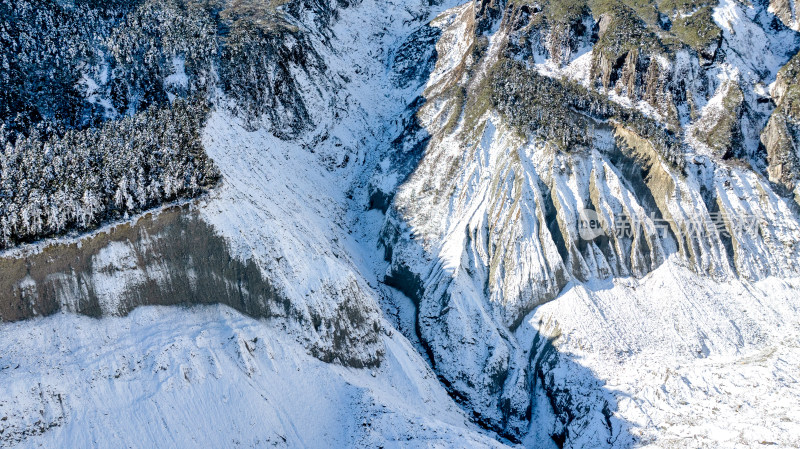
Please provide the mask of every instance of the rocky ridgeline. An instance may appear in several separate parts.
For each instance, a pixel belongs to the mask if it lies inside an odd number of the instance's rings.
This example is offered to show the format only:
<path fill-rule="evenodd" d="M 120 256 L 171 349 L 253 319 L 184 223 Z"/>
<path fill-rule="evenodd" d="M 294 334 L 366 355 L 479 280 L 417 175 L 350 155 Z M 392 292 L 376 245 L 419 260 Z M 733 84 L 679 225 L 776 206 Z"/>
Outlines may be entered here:
<path fill-rule="evenodd" d="M 592 48 L 588 80 L 592 86 L 637 101 L 646 101 L 664 116 L 674 121 L 688 100 L 686 91 L 695 91 L 702 83 L 690 84 L 702 67 L 712 62 L 721 43 L 721 32 L 710 17 L 710 4 L 672 5 L 668 3 L 661 3 L 662 10 L 654 3 L 596 2 L 566 1 L 534 2 L 523 1 L 509 2 L 507 18 L 502 26 L 506 28 L 509 42 L 508 51 L 511 58 L 540 62 L 547 60 L 560 67 L 567 66 L 577 56 Z M 691 23 L 683 23 L 681 18 L 689 12 Z"/>
<path fill-rule="evenodd" d="M 409 294 L 418 306 L 418 335 L 451 393 L 469 407 L 483 424 L 515 440 L 527 432 L 535 389 L 542 389 L 563 419 L 554 437 L 561 441 L 589 422 L 585 401 L 570 396 L 541 365 L 560 366 L 557 351 L 542 355 L 542 348 L 520 347 L 514 333 L 531 310 L 557 296 L 566 285 L 616 277 L 643 277 L 670 259 L 712 279 L 739 277 L 751 280 L 800 272 L 800 214 L 788 193 L 797 174 L 793 159 L 798 141 L 792 114 L 792 63 L 780 72 L 771 99 L 755 86 L 768 84 L 770 72 L 751 72 L 765 78 L 751 79 L 735 75 L 721 83 L 719 74 L 738 70 L 746 44 L 718 26 L 711 15 L 716 4 L 486 1 L 455 7 L 432 24 L 443 31 L 437 45 L 438 58 L 417 117 L 428 136 L 424 155 L 395 196 L 382 237 L 391 263 L 386 282 Z M 762 5 L 728 26 L 755 34 L 784 33 L 764 49 L 785 62 L 798 47 L 797 36 L 770 18 Z M 597 232 L 587 236 L 580 226 L 588 209 L 596 219 Z M 605 439 L 612 439 L 613 428 L 609 423 Z"/>
<path fill-rule="evenodd" d="M 798 7 L 799 5 L 796 0 L 773 0 L 769 2 L 769 8 L 771 12 L 783 22 L 786 26 L 791 28 L 796 31 L 800 31 L 800 17 L 798 17 Z"/>
<path fill-rule="evenodd" d="M 761 141 L 767 151 L 769 179 L 790 191 L 794 191 L 796 200 L 800 205 L 800 190 L 798 190 L 798 180 L 800 176 L 800 124 L 800 70 L 800 55 L 796 55 L 788 64 L 779 71 L 772 93 L 774 99 L 777 106 L 768 123 L 761 134 Z"/>

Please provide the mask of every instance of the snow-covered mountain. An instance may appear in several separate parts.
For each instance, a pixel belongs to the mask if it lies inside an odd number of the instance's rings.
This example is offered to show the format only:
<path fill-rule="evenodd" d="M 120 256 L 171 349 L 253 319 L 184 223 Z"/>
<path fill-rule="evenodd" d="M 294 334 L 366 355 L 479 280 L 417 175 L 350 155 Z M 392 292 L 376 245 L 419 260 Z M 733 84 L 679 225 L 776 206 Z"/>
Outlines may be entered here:
<path fill-rule="evenodd" d="M 0 294 L 0 447 L 198 447 L 747 447 L 800 445 L 800 161 L 800 46 L 795 3 L 531 0 L 288 0 L 47 1 L 39 7 L 25 0 L 1 0 L 4 93 L 0 98 L 2 134 Z M 54 38 L 69 44 L 50 50 Z"/>

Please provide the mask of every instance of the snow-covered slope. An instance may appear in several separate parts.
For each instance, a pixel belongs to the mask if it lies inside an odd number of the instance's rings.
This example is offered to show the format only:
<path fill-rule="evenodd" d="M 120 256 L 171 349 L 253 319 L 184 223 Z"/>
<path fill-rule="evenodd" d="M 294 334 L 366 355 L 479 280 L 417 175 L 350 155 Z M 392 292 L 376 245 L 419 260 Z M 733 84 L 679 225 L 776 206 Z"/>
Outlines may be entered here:
<path fill-rule="evenodd" d="M 294 73 L 314 128 L 295 139 L 280 139 L 267 130 L 256 130 L 222 107 L 209 118 L 203 137 L 204 147 L 223 175 L 223 185 L 188 209 L 172 211 L 165 227 L 148 216 L 89 237 L 26 248 L 5 254 L 7 318 L 18 319 L 69 311 L 108 317 L 133 311 L 131 316 L 95 321 L 63 313 L 47 319 L 2 324 L 2 445 L 38 446 L 59 444 L 148 447 L 167 441 L 180 448 L 198 445 L 260 447 L 497 446 L 502 444 L 474 425 L 446 393 L 414 347 L 380 315 L 381 291 L 374 271 L 382 262 L 377 242 L 380 220 L 361 215 L 368 200 L 367 182 L 379 157 L 402 124 L 392 122 L 397 116 L 414 114 L 408 108 L 424 80 L 397 88 L 389 54 L 438 12 L 425 2 L 367 1 L 350 9 L 339 8 L 333 29 L 317 28 L 319 18 L 312 13 L 303 24 L 315 51 L 324 56 L 327 71 L 322 79 L 309 79 L 299 66 Z M 269 318 L 269 323 L 246 318 L 228 309 L 133 309 L 150 304 L 187 304 L 219 301 L 252 315 Z M 34 277 L 16 274 L 26 265 L 38 267 Z M 205 259 L 210 257 L 220 271 L 205 271 Z M 209 250 L 218 239 L 225 242 L 224 249 Z M 187 242 L 169 248 L 169 240 Z"/>
<path fill-rule="evenodd" d="M 312 358 L 284 329 L 242 316 L 224 306 L 195 308 L 142 308 L 125 317 L 99 320 L 72 315 L 62 315 L 4 326 L 0 338 L 4 350 L 0 362 L 0 417 L 3 421 L 0 445 L 20 447 L 96 447 L 100 448 L 197 447 L 457 447 L 501 447 L 500 443 L 480 431 L 450 399 L 415 350 L 397 332 L 381 335 L 388 352 L 381 367 L 373 370 L 349 369 Z"/>
<path fill-rule="evenodd" d="M 771 21 L 775 6 L 724 1 L 707 11 L 719 38 L 690 42 L 684 28 L 636 34 L 651 25 L 628 17 L 630 7 L 582 2 L 561 21 L 536 16 L 560 9 L 524 1 L 304 1 L 287 2 L 284 32 L 269 35 L 262 76 L 254 113 L 225 95 L 248 95 L 233 88 L 213 93 L 216 106 L 205 123 L 201 143 L 223 178 L 219 186 L 189 206 L 168 209 L 83 237 L 38 244 L 0 255 L 0 316 L 15 322 L 0 322 L 0 446 L 119 446 L 310 447 L 631 447 L 797 446 L 800 346 L 800 214 L 789 191 L 797 173 L 781 157 L 793 144 L 792 73 L 778 71 L 800 47 L 798 33 Z M 780 105 L 783 116 L 766 137 L 761 132 Z M 642 38 L 642 52 L 633 51 L 621 40 Z M 658 21 L 683 20 L 695 13 L 679 11 Z"/>
<path fill-rule="evenodd" d="M 666 425 L 681 425 L 653 410 L 667 406 L 645 397 L 648 388 L 634 374 L 663 362 L 657 373 L 678 362 L 687 376 L 696 368 L 711 376 L 712 368 L 696 359 L 733 360 L 772 346 L 792 352 L 797 338 L 770 330 L 796 327 L 797 295 L 777 279 L 796 279 L 798 274 L 800 218 L 795 200 L 769 181 L 758 139 L 773 106 L 757 98 L 798 49 L 797 33 L 771 25 L 763 6 L 721 2 L 711 15 L 721 29 L 718 45 L 708 56 L 686 45 L 671 50 L 645 46 L 640 51 L 605 45 L 615 26 L 644 26 L 614 12 L 584 14 L 561 45 L 542 12 L 524 2 L 498 3 L 502 14 L 481 32 L 483 1 L 452 8 L 432 23 L 444 33 L 437 44 L 438 60 L 425 92 L 427 102 L 419 113 L 421 126 L 432 136 L 417 167 L 397 191 L 382 238 L 392 261 L 386 280 L 416 300 L 419 339 L 450 390 L 488 427 L 534 446 L 549 434 L 558 445 L 589 447 L 630 444 L 631 435 L 641 435 L 640 443 L 673 444 Z M 742 438 L 743 444 L 756 444 L 755 437 L 713 435 L 694 429 L 685 431 L 697 442 Z M 760 394 L 779 395 L 796 388 L 790 381 L 767 383 Z M 659 418 L 644 421 L 619 405 L 622 394 L 630 394 L 643 416 Z M 742 430 L 751 418 L 735 421 L 727 409 L 715 425 Z M 718 376 L 759 376 L 753 371 L 725 368 L 721 361 Z M 760 322 L 753 315 L 760 307 L 783 310 Z M 597 387 L 607 380 L 626 393 L 610 394 Z M 699 384 L 688 395 L 717 395 Z M 591 310 L 577 309 L 576 297 L 593 305 Z M 763 411 L 775 429 L 783 419 Z M 587 36 L 585 21 L 599 33 L 600 38 Z M 727 300 L 732 291 L 746 296 L 743 301 Z M 716 285 L 732 284 L 731 291 L 716 291 Z M 621 51 L 616 61 L 606 59 L 611 51 Z M 674 83 L 686 89 L 678 99 Z M 647 100 L 652 85 L 657 102 Z M 767 370 L 782 371 L 776 360 Z M 587 56 L 593 68 L 582 71 Z M 789 436 L 781 444 L 795 444 Z"/>
<path fill-rule="evenodd" d="M 563 430 L 570 447 L 626 446 L 633 443 L 647 447 L 753 447 L 766 444 L 781 447 L 795 447 L 799 444 L 797 403 L 800 392 L 796 370 L 800 355 L 800 305 L 797 301 L 800 285 L 797 277 L 789 281 L 770 279 L 753 284 L 737 281 L 717 282 L 699 278 L 688 270 L 668 263 L 640 280 L 599 281 L 569 286 L 559 299 L 537 309 L 516 332 L 517 339 L 527 348 L 533 338 L 531 366 L 535 379 L 534 400 L 549 400 L 554 391 L 563 408 L 556 418 L 534 420 L 526 443 L 537 448 L 537 438 Z M 582 410 L 582 417 L 569 416 L 574 409 Z"/>

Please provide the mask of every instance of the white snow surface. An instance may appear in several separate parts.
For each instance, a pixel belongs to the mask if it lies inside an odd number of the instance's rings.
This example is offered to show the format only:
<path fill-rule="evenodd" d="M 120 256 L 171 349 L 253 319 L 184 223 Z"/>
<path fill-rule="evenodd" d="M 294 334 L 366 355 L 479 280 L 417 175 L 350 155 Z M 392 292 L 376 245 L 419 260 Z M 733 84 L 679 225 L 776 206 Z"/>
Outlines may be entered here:
<path fill-rule="evenodd" d="M 425 286 L 419 313 L 421 333 L 436 360 L 437 370 L 471 401 L 470 405 L 492 424 L 513 429 L 530 400 L 533 419 L 524 444 L 533 447 L 552 447 L 549 436 L 567 427 L 565 447 L 651 445 L 655 447 L 757 447 L 763 444 L 797 447 L 796 376 L 789 375 L 797 363 L 799 296 L 796 291 L 798 218 L 792 204 L 774 194 L 761 175 L 738 168 L 696 168 L 679 176 L 660 163 L 652 171 L 654 201 L 662 204 L 681 235 L 689 234 L 691 258 L 684 242 L 658 238 L 635 189 L 603 152 L 559 152 L 517 136 L 498 115 L 488 111 L 471 129 L 443 130 L 448 103 L 434 100 L 420 112 L 421 123 L 434 137 L 414 174 L 398 189 L 393 228 L 402 243 L 394 246 L 393 270 L 411 267 Z M 756 79 L 771 79 L 797 38 L 789 32 L 767 35 L 755 21 L 757 10 L 723 1 L 714 17 L 741 32 L 726 34 L 725 48 L 732 55 L 721 68 L 713 91 L 730 79 L 741 83 L 748 103 Z M 609 258 L 592 242 L 579 242 L 575 218 L 591 196 L 603 223 L 613 223 L 620 214 L 637 217 L 648 229 L 643 234 L 652 257 L 641 261 L 625 250 Z M 702 184 L 715 189 L 719 208 L 732 217 L 763 216 L 758 232 L 733 230 L 735 275 L 726 262 L 724 243 L 716 228 L 690 234 L 691 223 L 707 223 L 710 211 L 699 192 Z M 434 95 L 449 75 L 462 76 L 449 68 L 468 58 L 464 45 L 448 35 L 459 35 L 470 15 L 454 8 L 437 47 L 440 60 L 428 87 Z M 534 61 L 539 73 L 581 80 L 586 52 L 562 68 L 548 61 Z M 545 189 L 549 190 L 569 256 L 562 261 L 547 225 Z M 559 357 L 545 360 L 547 395 L 536 377 L 545 348 L 540 337 L 551 338 Z M 535 309 L 510 336 L 507 331 L 520 313 L 552 297 L 558 298 Z M 563 290 L 556 281 L 567 273 L 588 282 L 571 281 Z M 721 95 L 705 105 L 710 116 L 721 101 Z M 507 421 L 500 411 L 504 406 L 515 411 Z M 568 398 L 552 399 L 559 392 L 569 391 Z M 631 266 L 618 268 L 628 256 Z M 526 397 L 532 382 L 535 397 Z M 621 280 L 608 280 L 612 270 Z"/>
<path fill-rule="evenodd" d="M 384 217 L 378 212 L 362 212 L 370 170 L 385 160 L 381 149 L 400 127 L 394 120 L 421 89 L 392 87 L 386 68 L 391 54 L 416 27 L 458 2 L 428 8 L 424 1 L 367 0 L 344 10 L 334 28 L 334 49 L 318 47 L 331 73 L 350 79 L 335 93 L 325 92 L 314 117 L 317 128 L 300 141 L 281 141 L 265 131 L 248 132 L 235 118 L 218 110 L 210 117 L 203 143 L 223 174 L 224 184 L 199 204 L 201 214 L 226 239 L 239 259 L 254 260 L 265 275 L 293 302 L 329 315 L 342 295 L 358 291 L 359 300 L 383 314 L 381 340 L 386 350 L 381 368 L 358 370 L 322 362 L 308 355 L 295 330 L 284 323 L 254 320 L 222 306 L 190 308 L 141 307 L 125 318 L 93 319 L 65 314 L 0 327 L 0 446 L 33 447 L 403 447 L 500 447 L 502 443 L 477 427 L 445 392 L 418 346 L 412 301 L 378 282 L 387 267 L 376 245 Z M 615 441 L 598 441 L 600 416 L 568 442 L 574 447 L 619 446 L 682 447 L 799 447 L 800 439 L 800 279 L 712 280 L 695 274 L 672 258 L 640 280 L 626 279 L 570 283 L 555 300 L 533 310 L 514 333 L 515 348 L 511 363 L 526 362 L 537 333 L 551 339 L 562 357 L 553 373 L 557 382 L 579 393 L 586 403 L 611 402 Z M 460 277 L 455 285 L 465 296 L 474 289 L 457 270 L 468 257 L 463 229 L 485 227 L 478 218 L 491 208 L 499 214 L 510 207 L 467 200 L 487 197 L 490 177 L 485 167 L 497 168 L 497 177 L 512 178 L 505 165 L 522 172 L 533 187 L 540 155 L 530 146 L 508 153 L 503 131 L 490 122 L 463 179 L 463 194 L 439 216 L 427 216 L 428 235 L 442 234 L 439 256 L 444 273 Z M 554 447 L 549 435 L 555 418 L 541 394 L 533 398 L 533 422 L 523 444 L 528 447 Z M 434 86 L 468 46 L 463 40 L 437 67 L 428 86 Z M 746 13 L 746 8 L 724 0 L 715 17 L 727 21 Z M 544 258 L 533 250 L 556 251 L 531 245 L 519 251 L 532 261 L 522 267 L 528 276 Z M 575 58 L 566 73 L 577 79 L 585 77 L 589 51 Z M 125 267 L 125 248 L 109 248 L 103 261 L 109 267 Z M 113 276 L 96 280 L 105 301 L 113 301 L 117 285 Z M 465 298 L 464 316 L 486 314 L 480 298 Z M 555 180 L 563 186 L 556 194 L 580 191 L 577 175 Z M 470 11 L 463 5 L 439 19 L 444 23 Z M 519 234 L 530 238 L 535 219 L 520 225 Z M 774 56 L 765 52 L 761 62 L 774 72 Z M 182 69 L 176 61 L 174 80 L 180 86 Z M 501 339 L 507 336 L 487 332 L 476 337 Z M 454 352 L 452 363 L 473 363 Z M 453 140 L 442 143 L 467 155 Z M 525 194 L 532 199 L 540 194 L 531 187 Z M 514 183 L 508 181 L 499 188 L 513 191 Z M 481 364 L 483 354 L 468 354 Z M 342 115 L 336 120 L 328 104 Z"/>
<path fill-rule="evenodd" d="M 3 325 L 0 344 L 4 349 L 0 358 L 0 417 L 3 421 L 0 446 L 43 447 L 149 448 L 154 447 L 291 447 L 321 448 L 338 447 L 501 447 L 500 443 L 481 432 L 451 400 L 417 352 L 399 333 L 391 332 L 383 337 L 388 351 L 381 367 L 374 370 L 349 369 L 316 360 L 283 329 L 243 316 L 222 305 L 189 309 L 152 307 L 141 308 L 124 318 L 93 319 L 66 314 L 28 322 Z"/>
<path fill-rule="evenodd" d="M 529 316 L 517 336 L 523 343 L 535 329 L 549 338 L 568 362 L 562 366 L 572 372 L 556 372 L 571 389 L 600 379 L 604 385 L 598 396 L 610 397 L 617 407 L 614 416 L 623 428 L 616 440 L 621 447 L 633 435 L 638 446 L 658 448 L 776 447 L 791 448 L 800 446 L 800 308 L 800 278 L 785 280 L 772 278 L 754 283 L 735 281 L 719 282 L 701 279 L 684 268 L 668 263 L 639 281 L 623 279 L 591 282 L 586 285 L 569 285 L 557 300 L 540 307 Z M 574 443 L 574 447 L 591 447 L 597 443 L 581 434 Z M 538 448 L 538 442 L 530 439 L 525 443 Z M 546 426 L 546 420 L 532 425 Z"/>
<path fill-rule="evenodd" d="M 478 430 L 448 396 L 423 358 L 401 334 L 390 330 L 383 338 L 388 352 L 380 369 L 355 370 L 321 362 L 308 355 L 285 328 L 245 317 L 223 306 L 189 308 L 143 307 L 124 318 L 94 319 L 66 314 L 21 323 L 5 324 L 0 335 L 0 377 L 0 418 L 4 418 L 2 447 L 21 440 L 15 447 L 152 447 L 153 441 L 180 447 L 495 447 L 501 444 Z M 669 264 L 638 281 L 620 280 L 569 286 L 560 298 L 535 310 L 515 334 L 522 345 L 538 331 L 550 338 L 567 361 L 553 373 L 570 389 L 589 388 L 588 399 L 601 396 L 618 404 L 612 418 L 618 422 L 617 446 L 627 447 L 635 436 L 641 446 L 657 448 L 698 447 L 797 447 L 800 442 L 800 302 L 800 279 L 718 283 L 701 280 L 686 269 Z M 544 412 L 532 425 L 525 447 L 553 447 L 547 436 L 550 417 Z M 596 447 L 590 427 L 573 442 L 575 447 Z M 42 429 L 22 439 L 17 429 Z"/>

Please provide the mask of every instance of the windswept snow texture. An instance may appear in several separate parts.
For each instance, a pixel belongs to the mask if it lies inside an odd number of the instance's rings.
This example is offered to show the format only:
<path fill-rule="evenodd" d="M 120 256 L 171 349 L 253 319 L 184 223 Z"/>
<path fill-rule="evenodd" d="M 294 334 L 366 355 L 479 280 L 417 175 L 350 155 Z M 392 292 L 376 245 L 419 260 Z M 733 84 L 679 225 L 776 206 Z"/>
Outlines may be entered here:
<path fill-rule="evenodd" d="M 148 307 L 139 309 L 127 317 L 98 320 L 72 315 L 60 315 L 34 321 L 4 325 L 0 338 L 3 352 L 0 358 L 1 447 L 191 448 L 274 447 L 282 448 L 367 447 L 403 448 L 422 447 L 463 447 L 496 448 L 502 445 L 480 431 L 448 397 L 424 361 L 400 334 L 391 332 L 382 337 L 388 352 L 381 367 L 374 370 L 348 369 L 313 358 L 285 330 L 248 318 L 222 306 L 189 309 Z"/>
<path fill-rule="evenodd" d="M 560 388 L 573 392 L 574 405 L 589 412 L 573 424 L 568 442 L 571 447 L 627 447 L 631 445 L 656 448 L 772 447 L 791 448 L 800 446 L 800 305 L 800 280 L 768 279 L 757 283 L 701 281 L 687 269 L 667 264 L 640 280 L 599 281 L 568 286 L 560 298 L 535 310 L 516 334 L 520 342 L 530 342 L 535 331 L 553 345 L 559 354 L 540 363 L 553 363 L 545 381 L 549 389 Z M 541 437 L 556 427 L 546 418 L 534 421 L 525 445 L 541 447 Z M 534 390 L 534 400 L 544 395 L 541 383 Z M 603 407 L 610 407 L 612 418 L 604 416 Z M 602 388 L 593 384 L 602 378 Z"/>

